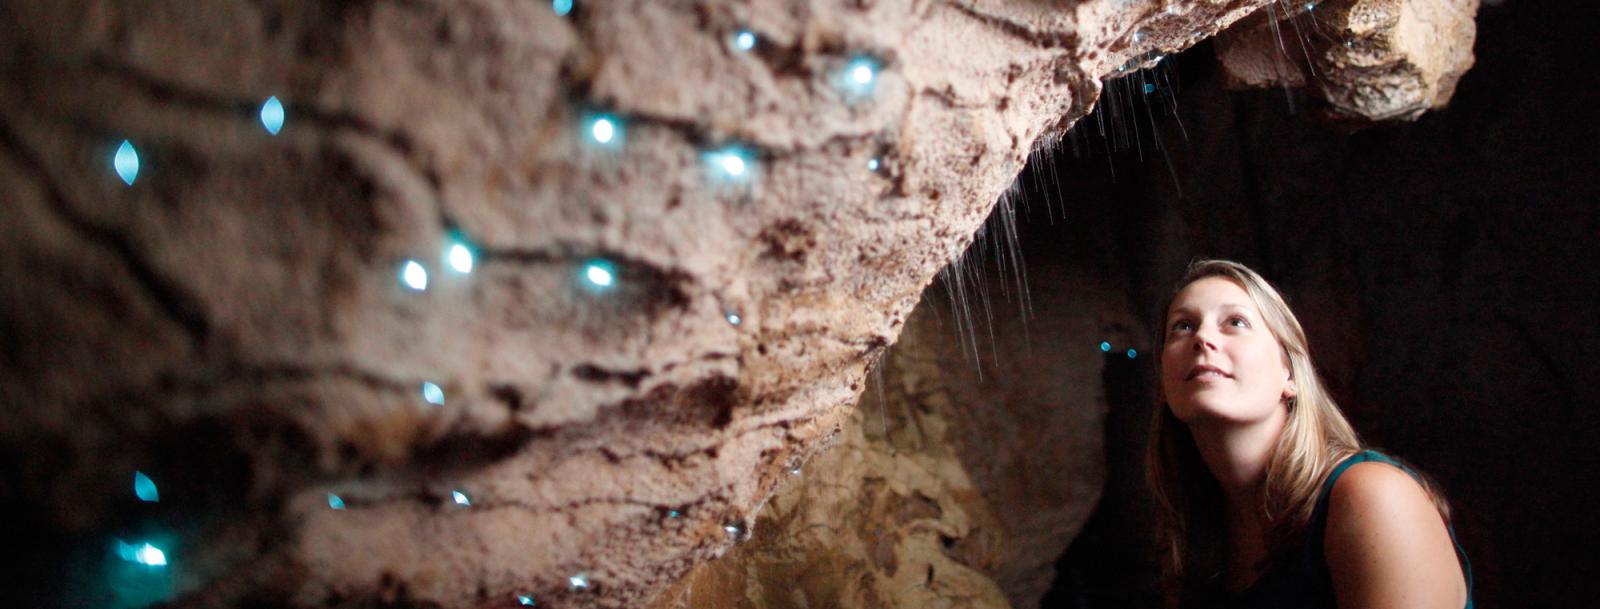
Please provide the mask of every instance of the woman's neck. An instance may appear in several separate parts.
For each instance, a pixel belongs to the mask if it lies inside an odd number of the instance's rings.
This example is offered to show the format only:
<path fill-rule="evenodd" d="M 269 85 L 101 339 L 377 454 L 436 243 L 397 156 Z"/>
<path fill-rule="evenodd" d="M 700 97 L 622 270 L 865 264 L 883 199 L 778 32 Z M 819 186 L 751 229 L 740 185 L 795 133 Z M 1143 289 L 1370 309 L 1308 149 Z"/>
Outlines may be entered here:
<path fill-rule="evenodd" d="M 1208 421 L 1190 425 L 1190 430 L 1200 454 L 1224 493 L 1229 511 L 1234 514 L 1259 512 L 1266 470 L 1287 420 L 1287 411 L 1280 408 L 1269 418 L 1248 424 L 1223 421 Z"/>

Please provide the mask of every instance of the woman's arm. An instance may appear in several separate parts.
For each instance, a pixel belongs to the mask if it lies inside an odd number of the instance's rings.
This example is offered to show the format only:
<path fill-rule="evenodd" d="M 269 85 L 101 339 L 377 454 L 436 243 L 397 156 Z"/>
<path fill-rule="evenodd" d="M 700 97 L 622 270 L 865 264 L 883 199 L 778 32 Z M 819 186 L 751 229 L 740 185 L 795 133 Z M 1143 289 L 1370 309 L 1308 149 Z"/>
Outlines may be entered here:
<path fill-rule="evenodd" d="M 1406 472 L 1381 462 L 1364 462 L 1350 466 L 1336 482 L 1330 500 L 1324 550 L 1339 609 L 1463 609 L 1467 592 L 1462 571 L 1446 524 L 1421 486 Z"/>

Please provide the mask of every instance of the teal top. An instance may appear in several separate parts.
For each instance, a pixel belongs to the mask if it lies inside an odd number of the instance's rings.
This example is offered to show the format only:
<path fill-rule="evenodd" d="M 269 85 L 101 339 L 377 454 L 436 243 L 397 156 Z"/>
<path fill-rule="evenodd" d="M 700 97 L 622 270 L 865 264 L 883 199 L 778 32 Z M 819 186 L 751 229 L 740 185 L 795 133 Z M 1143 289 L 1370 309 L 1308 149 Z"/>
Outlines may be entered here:
<path fill-rule="evenodd" d="M 1199 599 L 1198 606 L 1226 607 L 1232 609 L 1337 609 L 1331 579 L 1324 559 L 1323 540 L 1327 519 L 1329 499 L 1336 480 L 1352 465 L 1366 461 L 1377 461 L 1391 464 L 1416 477 L 1416 473 L 1377 451 L 1364 450 L 1344 460 L 1330 474 L 1324 483 L 1308 527 L 1308 534 L 1302 551 L 1296 552 L 1297 558 L 1272 567 L 1247 589 L 1237 594 L 1220 593 L 1208 600 Z M 1467 584 L 1467 599 L 1464 609 L 1473 609 L 1472 592 L 1473 584 L 1470 562 L 1455 536 L 1453 527 L 1448 527 Z"/>

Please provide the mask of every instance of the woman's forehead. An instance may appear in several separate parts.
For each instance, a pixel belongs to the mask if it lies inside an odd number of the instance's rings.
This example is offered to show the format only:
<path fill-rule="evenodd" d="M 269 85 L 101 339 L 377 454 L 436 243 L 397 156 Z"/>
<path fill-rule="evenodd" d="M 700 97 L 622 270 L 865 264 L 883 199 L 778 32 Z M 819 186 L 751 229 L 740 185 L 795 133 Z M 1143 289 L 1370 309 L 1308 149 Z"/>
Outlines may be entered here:
<path fill-rule="evenodd" d="M 1230 279 L 1218 277 L 1207 277 L 1192 282 L 1184 287 L 1173 300 L 1168 310 L 1169 315 L 1179 313 L 1194 313 L 1211 310 L 1239 310 L 1250 313 L 1258 312 L 1246 289 Z"/>

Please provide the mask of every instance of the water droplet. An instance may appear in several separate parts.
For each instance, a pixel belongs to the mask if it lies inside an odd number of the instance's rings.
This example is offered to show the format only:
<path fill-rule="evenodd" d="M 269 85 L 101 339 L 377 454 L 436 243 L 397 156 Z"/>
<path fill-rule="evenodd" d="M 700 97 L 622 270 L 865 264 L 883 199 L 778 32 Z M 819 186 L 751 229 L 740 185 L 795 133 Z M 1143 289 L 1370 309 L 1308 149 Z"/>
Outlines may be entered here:
<path fill-rule="evenodd" d="M 552 0 L 551 6 L 554 13 L 558 16 L 567 16 L 574 9 L 574 0 Z"/>
<path fill-rule="evenodd" d="M 402 265 L 401 277 L 402 281 L 406 287 L 416 291 L 422 291 L 426 289 L 428 282 L 428 274 L 425 268 L 418 262 L 414 260 L 408 260 Z"/>
<path fill-rule="evenodd" d="M 726 314 L 726 320 L 732 325 L 738 326 L 742 323 L 742 318 L 736 313 L 730 312 Z"/>
<path fill-rule="evenodd" d="M 802 468 L 799 466 L 793 466 L 789 471 L 790 475 L 797 476 L 802 473 Z"/>
<path fill-rule="evenodd" d="M 525 606 L 529 607 L 536 606 L 536 602 L 531 595 L 518 595 L 517 599 L 520 606 Z"/>
<path fill-rule="evenodd" d="M 681 513 L 677 510 L 668 510 L 667 515 L 668 519 L 675 519 L 680 517 Z"/>
<path fill-rule="evenodd" d="M 115 154 L 113 165 L 118 176 L 129 186 L 134 184 L 140 168 L 140 160 L 137 152 L 131 142 L 124 140 Z"/>
<path fill-rule="evenodd" d="M 445 401 L 445 396 L 441 387 L 435 383 L 424 381 L 421 386 L 422 395 L 428 403 L 440 406 L 444 405 Z"/>
<path fill-rule="evenodd" d="M 471 502 L 468 496 L 463 492 L 459 490 L 453 490 L 451 495 L 454 503 L 461 506 L 470 506 Z"/>
<path fill-rule="evenodd" d="M 879 158 L 874 157 L 868 160 L 868 170 L 876 172 L 881 168 L 881 162 Z"/>
<path fill-rule="evenodd" d="M 272 135 L 276 135 L 280 132 L 285 120 L 285 110 L 283 104 L 274 96 L 267 99 L 260 109 L 259 117 L 265 129 Z"/>
<path fill-rule="evenodd" d="M 141 501 L 154 503 L 159 501 L 159 493 L 156 484 L 145 474 L 141 471 L 136 471 L 134 475 L 134 490 L 136 495 Z"/>
<path fill-rule="evenodd" d="M 745 29 L 738 31 L 733 38 L 734 47 L 741 51 L 748 51 L 753 49 L 757 42 L 757 37 L 752 31 Z"/>
<path fill-rule="evenodd" d="M 1109 352 L 1111 348 L 1111 344 L 1108 342 L 1101 342 L 1099 345 L 1101 352 Z"/>
<path fill-rule="evenodd" d="M 1137 355 L 1137 351 L 1131 348 L 1126 351 L 1128 359 L 1134 359 Z"/>
<path fill-rule="evenodd" d="M 345 502 L 337 495 L 330 492 L 327 496 L 327 501 L 330 508 L 334 510 L 345 510 Z"/>
<path fill-rule="evenodd" d="M 741 541 L 745 535 L 746 529 L 742 523 L 734 522 L 723 525 L 723 529 L 728 536 L 735 541 Z"/>
<path fill-rule="evenodd" d="M 1313 11 L 1316 6 L 1316 2 L 1306 2 L 1304 6 L 1307 11 Z"/>
<path fill-rule="evenodd" d="M 1144 33 L 1141 31 L 1137 31 L 1132 34 L 1132 39 L 1135 44 L 1140 43 L 1144 38 Z"/>
<path fill-rule="evenodd" d="M 1146 95 L 1154 92 L 1156 88 L 1154 84 L 1150 83 L 1143 84 L 1143 91 Z"/>

